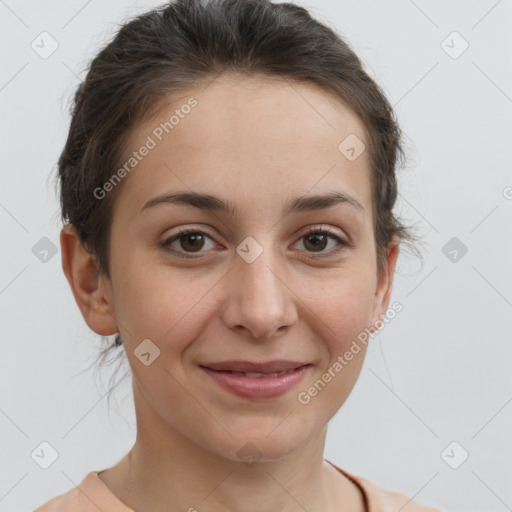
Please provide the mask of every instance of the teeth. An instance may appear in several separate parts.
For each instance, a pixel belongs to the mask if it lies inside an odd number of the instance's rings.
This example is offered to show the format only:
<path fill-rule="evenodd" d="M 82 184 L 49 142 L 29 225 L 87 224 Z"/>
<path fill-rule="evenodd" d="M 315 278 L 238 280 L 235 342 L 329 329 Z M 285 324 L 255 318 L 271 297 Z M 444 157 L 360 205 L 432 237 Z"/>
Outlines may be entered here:
<path fill-rule="evenodd" d="M 238 375 L 242 375 L 248 378 L 273 378 L 282 376 L 286 374 L 296 371 L 293 369 L 275 373 L 271 373 L 265 374 L 267 373 L 253 372 L 230 372 Z"/>

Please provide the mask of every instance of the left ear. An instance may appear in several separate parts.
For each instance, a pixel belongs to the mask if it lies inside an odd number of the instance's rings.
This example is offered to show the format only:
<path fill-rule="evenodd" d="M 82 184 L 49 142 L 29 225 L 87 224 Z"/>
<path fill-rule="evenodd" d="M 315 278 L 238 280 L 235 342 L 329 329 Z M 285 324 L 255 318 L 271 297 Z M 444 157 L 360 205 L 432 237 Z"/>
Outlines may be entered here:
<path fill-rule="evenodd" d="M 387 310 L 390 298 L 394 274 L 396 264 L 399 253 L 399 241 L 394 237 L 386 250 L 387 258 L 383 268 L 378 272 L 377 286 L 374 299 L 374 303 L 371 322 L 370 332 L 374 332 L 379 329 L 375 326 L 376 322 L 380 320 L 381 321 Z"/>

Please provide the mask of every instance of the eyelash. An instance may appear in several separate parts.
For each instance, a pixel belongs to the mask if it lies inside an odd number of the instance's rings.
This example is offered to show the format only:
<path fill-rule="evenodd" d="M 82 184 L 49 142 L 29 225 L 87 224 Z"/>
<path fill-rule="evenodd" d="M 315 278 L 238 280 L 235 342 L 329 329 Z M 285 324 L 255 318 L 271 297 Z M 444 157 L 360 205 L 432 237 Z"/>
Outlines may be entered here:
<path fill-rule="evenodd" d="M 177 257 L 187 259 L 198 259 L 202 256 L 192 256 L 169 247 L 173 242 L 188 234 L 202 234 L 213 240 L 206 232 L 197 229 L 189 228 L 183 228 L 176 234 L 160 243 L 159 245 L 165 249 L 175 254 Z M 338 248 L 327 252 L 326 255 L 314 256 L 316 258 L 332 257 L 336 255 L 341 251 L 348 247 L 351 247 L 351 244 L 333 233 L 329 229 L 317 227 L 300 236 L 299 240 L 316 234 L 326 234 L 331 238 L 337 241 L 340 244 Z"/>

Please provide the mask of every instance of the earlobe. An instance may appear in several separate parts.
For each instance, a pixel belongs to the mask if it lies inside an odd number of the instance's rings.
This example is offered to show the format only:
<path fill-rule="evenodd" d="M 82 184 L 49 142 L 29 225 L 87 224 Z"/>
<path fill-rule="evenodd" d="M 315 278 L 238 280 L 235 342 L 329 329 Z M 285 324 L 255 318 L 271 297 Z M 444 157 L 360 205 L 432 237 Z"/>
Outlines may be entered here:
<path fill-rule="evenodd" d="M 74 226 L 68 224 L 61 229 L 60 238 L 62 261 L 62 268 L 70 286 L 77 304 L 88 326 L 96 333 L 106 336 L 117 333 L 119 330 L 114 317 L 110 293 L 105 279 L 100 276 L 94 256 L 85 249 Z"/>

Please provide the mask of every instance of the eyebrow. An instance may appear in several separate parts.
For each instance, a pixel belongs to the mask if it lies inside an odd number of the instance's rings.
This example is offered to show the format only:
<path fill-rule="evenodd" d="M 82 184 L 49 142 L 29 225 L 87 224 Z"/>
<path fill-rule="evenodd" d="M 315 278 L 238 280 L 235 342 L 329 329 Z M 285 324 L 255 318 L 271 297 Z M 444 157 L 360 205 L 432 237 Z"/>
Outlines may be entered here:
<path fill-rule="evenodd" d="M 176 192 L 172 193 L 167 193 L 153 198 L 146 202 L 141 209 L 141 213 L 152 207 L 162 204 L 175 204 L 192 206 L 201 210 L 223 213 L 230 216 L 235 216 L 237 212 L 236 204 L 211 195 L 192 192 Z M 354 198 L 344 193 L 338 192 L 332 192 L 327 194 L 319 195 L 302 196 L 294 199 L 286 203 L 282 212 L 282 216 L 286 216 L 292 213 L 299 213 L 324 209 L 341 204 L 346 204 L 351 206 L 363 213 L 365 212 L 363 205 Z"/>

